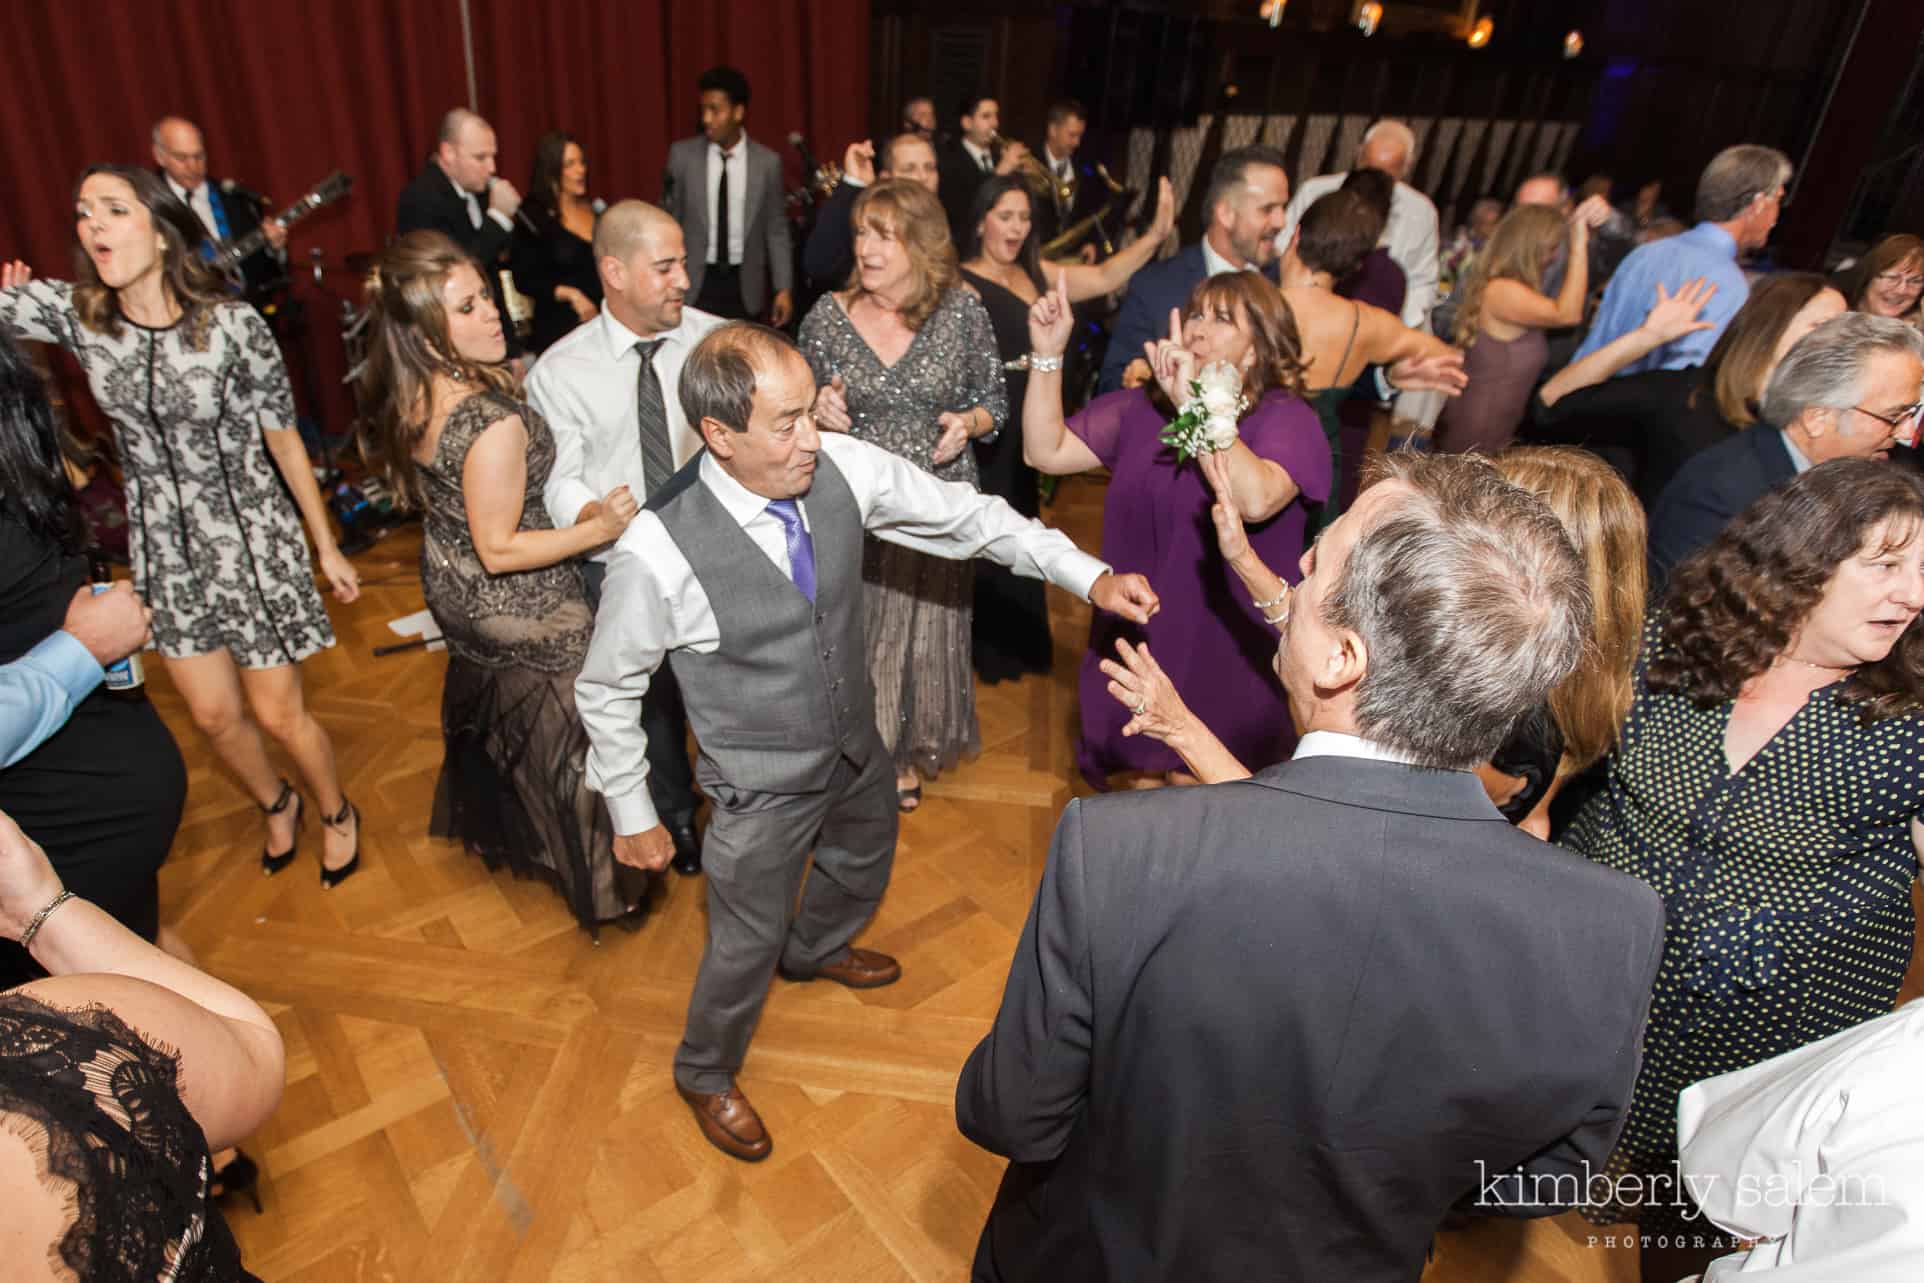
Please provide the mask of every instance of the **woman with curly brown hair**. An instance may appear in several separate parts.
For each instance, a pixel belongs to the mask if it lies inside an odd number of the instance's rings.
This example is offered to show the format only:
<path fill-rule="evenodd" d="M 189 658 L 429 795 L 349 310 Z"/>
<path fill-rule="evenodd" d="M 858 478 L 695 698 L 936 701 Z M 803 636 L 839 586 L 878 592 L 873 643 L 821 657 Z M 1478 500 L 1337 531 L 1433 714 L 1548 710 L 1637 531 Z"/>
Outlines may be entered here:
<path fill-rule="evenodd" d="M 1924 810 L 1924 628 L 1924 479 L 1878 460 L 1844 459 L 1818 465 L 1761 498 L 1673 573 L 1662 607 L 1649 620 L 1631 709 L 1603 790 L 1582 809 L 1564 840 L 1574 851 L 1650 882 L 1667 903 L 1667 934 L 1632 1108 L 1607 1175 L 1673 1178 L 1677 1095 L 1687 1085 L 1808 1044 L 1891 1009 L 1908 964 L 1915 930 L 1911 898 Z M 1593 1220 L 1637 1220 L 1647 1236 L 1676 1231 L 1684 1203 L 1654 1191 L 1639 1199 L 1612 1197 L 1584 1210 Z"/>
<path fill-rule="evenodd" d="M 1293 313 L 1276 289 L 1256 273 L 1230 272 L 1207 278 L 1195 288 L 1184 316 L 1172 319 L 1172 333 L 1154 346 L 1158 385 L 1107 393 L 1065 422 L 1060 361 L 1074 323 L 1062 280 L 1030 310 L 1031 370 L 1023 413 L 1024 454 L 1038 471 L 1056 476 L 1106 467 L 1112 474 L 1105 498 L 1102 555 L 1118 572 L 1139 571 L 1157 587 L 1164 609 L 1144 626 L 1097 613 L 1079 679 L 1081 727 L 1077 757 L 1085 780 L 1101 789 L 1111 774 L 1144 773 L 1154 780 L 1192 781 L 1179 755 L 1165 744 L 1123 734 L 1131 715 L 1105 693 L 1108 683 L 1099 666 L 1121 639 L 1153 644 L 1169 661 L 1174 686 L 1241 759 L 1258 769 L 1288 757 L 1294 742 L 1284 694 L 1268 668 L 1275 635 L 1263 622 L 1264 604 L 1232 595 L 1217 560 L 1209 514 L 1216 497 L 1206 470 L 1219 480 L 1263 558 L 1298 579 L 1311 509 L 1331 494 L 1333 460 L 1315 414 L 1301 398 L 1302 364 Z M 1192 369 L 1220 361 L 1240 369 L 1247 406 L 1233 447 L 1185 464 L 1158 438 Z"/>

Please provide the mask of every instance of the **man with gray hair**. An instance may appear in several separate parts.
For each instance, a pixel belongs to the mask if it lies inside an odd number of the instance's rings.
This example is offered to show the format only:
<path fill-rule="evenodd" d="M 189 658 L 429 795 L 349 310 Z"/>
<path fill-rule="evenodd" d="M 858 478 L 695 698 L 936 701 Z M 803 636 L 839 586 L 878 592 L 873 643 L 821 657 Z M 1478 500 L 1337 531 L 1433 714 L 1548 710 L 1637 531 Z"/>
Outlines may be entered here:
<path fill-rule="evenodd" d="M 1818 463 L 1845 457 L 1887 457 L 1892 445 L 1916 442 L 1920 397 L 1924 395 L 1924 335 L 1907 323 L 1862 313 L 1845 313 L 1819 326 L 1798 342 L 1777 366 L 1764 392 L 1760 422 L 1689 459 L 1664 489 L 1650 517 L 1648 555 L 1653 593 L 1684 558 L 1710 543 L 1728 522 L 1766 492 Z"/>
<path fill-rule="evenodd" d="M 1610 281 L 1588 335 L 1573 359 L 1580 360 L 1640 326 L 1657 296 L 1659 284 L 1672 294 L 1701 277 L 1717 288 L 1699 316 L 1711 326 L 1674 340 L 1623 366 L 1617 374 L 1702 365 L 1732 317 L 1748 298 L 1749 283 L 1738 261 L 1743 253 L 1763 247 L 1777 221 L 1792 169 L 1789 159 L 1775 148 L 1744 144 L 1724 149 L 1713 158 L 1699 179 L 1695 206 L 1696 226 L 1685 233 L 1639 246 L 1625 258 Z"/>
<path fill-rule="evenodd" d="M 1406 123 L 1387 118 L 1371 125 L 1364 135 L 1353 167 L 1380 169 L 1396 180 L 1389 216 L 1380 243 L 1406 275 L 1406 291 L 1401 317 L 1406 326 L 1428 332 L 1431 309 L 1437 300 L 1441 250 L 1438 212 L 1428 197 L 1408 184 L 1416 149 L 1415 136 Z M 1277 240 L 1277 253 L 1286 251 L 1304 211 L 1320 197 L 1339 189 L 1348 176 L 1347 172 L 1314 177 L 1303 183 L 1288 204 L 1283 228 Z"/>
<path fill-rule="evenodd" d="M 1061 820 L 991 1031 L 961 1071 L 957 1122 L 970 1140 L 1011 1160 L 976 1253 L 974 1280 L 1067 1283 L 1113 1278 L 1413 1281 L 1439 1223 L 1465 1200 L 1490 1213 L 1541 1215 L 1575 1203 L 1612 1151 L 1630 1099 L 1663 932 L 1662 903 L 1648 886 L 1522 834 L 1505 823 L 1472 772 L 1575 665 L 1589 643 L 1592 609 L 1581 561 L 1550 510 L 1476 457 L 1399 454 L 1303 558 L 1303 581 L 1286 595 L 1275 666 L 1301 737 L 1293 759 L 1242 782 L 1072 801 Z"/>

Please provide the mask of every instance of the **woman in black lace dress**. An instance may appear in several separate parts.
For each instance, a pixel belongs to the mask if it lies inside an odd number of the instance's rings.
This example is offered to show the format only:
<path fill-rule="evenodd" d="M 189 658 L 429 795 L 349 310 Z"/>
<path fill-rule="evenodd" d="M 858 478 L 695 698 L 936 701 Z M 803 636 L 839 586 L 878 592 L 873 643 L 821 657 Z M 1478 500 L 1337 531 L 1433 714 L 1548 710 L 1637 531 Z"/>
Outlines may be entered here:
<path fill-rule="evenodd" d="M 573 689 L 593 630 L 578 559 L 619 536 L 638 508 L 626 485 L 615 489 L 567 529 L 555 530 L 538 496 L 556 457 L 553 439 L 543 418 L 520 398 L 503 360 L 506 346 L 499 316 L 476 264 L 444 234 L 422 230 L 405 236 L 383 253 L 371 291 L 373 313 L 368 381 L 378 449 L 395 493 L 426 510 L 421 574 L 427 603 L 446 639 L 451 656 L 441 708 L 446 750 L 430 832 L 462 841 L 493 868 L 504 866 L 554 885 L 584 928 L 615 919 L 639 920 L 646 876 L 614 862 L 611 817 L 585 776 L 587 736 L 576 710 Z"/>
<path fill-rule="evenodd" d="M 0 812 L 0 938 L 23 945 L 50 976 L 0 994 L 0 1192 L 11 1249 L 3 1271 L 9 1280 L 81 1279 L 93 1283 L 225 1283 L 249 1279 L 233 1237 L 213 1202 L 210 1150 L 258 1129 L 275 1111 L 285 1081 L 284 1047 L 273 1021 L 246 995 L 145 943 L 89 900 L 71 895 L 39 848 Z"/>

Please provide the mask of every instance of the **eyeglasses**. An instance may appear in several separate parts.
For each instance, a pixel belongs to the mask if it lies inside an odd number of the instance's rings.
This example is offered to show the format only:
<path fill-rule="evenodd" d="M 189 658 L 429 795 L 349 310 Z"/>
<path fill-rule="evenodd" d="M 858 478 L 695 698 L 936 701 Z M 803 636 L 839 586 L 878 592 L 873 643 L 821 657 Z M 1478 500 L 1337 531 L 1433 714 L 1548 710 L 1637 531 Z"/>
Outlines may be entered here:
<path fill-rule="evenodd" d="M 1915 289 L 1924 288 L 1924 275 L 1908 274 L 1902 274 L 1892 271 L 1887 271 L 1878 274 L 1873 278 L 1877 281 L 1907 289 Z"/>
<path fill-rule="evenodd" d="M 1915 427 L 1924 411 L 1924 401 L 1901 408 L 1893 415 L 1882 414 L 1860 406 L 1850 407 L 1884 424 L 1894 432 L 1902 433 L 1907 429 Z"/>

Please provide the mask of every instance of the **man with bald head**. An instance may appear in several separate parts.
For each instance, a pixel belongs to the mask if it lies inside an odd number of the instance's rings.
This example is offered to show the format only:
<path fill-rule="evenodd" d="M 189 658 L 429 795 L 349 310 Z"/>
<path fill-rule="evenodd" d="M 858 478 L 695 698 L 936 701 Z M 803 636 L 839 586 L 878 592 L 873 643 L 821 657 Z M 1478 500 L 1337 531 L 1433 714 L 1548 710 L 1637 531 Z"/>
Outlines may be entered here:
<path fill-rule="evenodd" d="M 479 114 L 457 107 L 444 114 L 435 147 L 423 171 L 403 189 L 397 203 L 396 236 L 424 228 L 442 232 L 471 254 L 482 266 L 499 310 L 508 315 L 498 273 L 511 240 L 521 197 L 512 184 L 496 176 L 496 143 L 494 129 Z M 519 349 L 511 326 L 506 328 L 511 354 Z"/>
<path fill-rule="evenodd" d="M 625 483 L 643 501 L 702 447 L 699 432 L 689 424 L 675 390 L 688 352 L 722 319 L 688 305 L 687 253 L 681 226 L 662 209 L 638 200 L 624 200 L 604 210 L 595 227 L 593 250 L 604 296 L 601 313 L 545 350 L 526 383 L 530 403 L 547 419 L 556 447 L 556 459 L 542 497 L 556 528 L 574 525 L 584 505 Z M 664 669 L 642 703 L 641 725 L 647 734 L 650 796 L 676 848 L 672 867 L 682 875 L 700 872 L 699 848 L 693 826 L 696 801 L 686 750 L 686 716 L 672 671 Z M 585 568 L 591 605 L 598 606 L 609 548 L 595 551 Z"/>
<path fill-rule="evenodd" d="M 267 217 L 258 195 L 236 185 L 232 179 L 210 182 L 204 138 L 197 126 L 180 116 L 167 116 L 156 122 L 151 131 L 154 160 L 172 192 L 199 217 L 209 243 L 243 237 L 259 226 L 269 245 L 242 262 L 241 267 L 250 295 L 284 276 L 284 253 L 288 232 L 278 220 Z"/>

